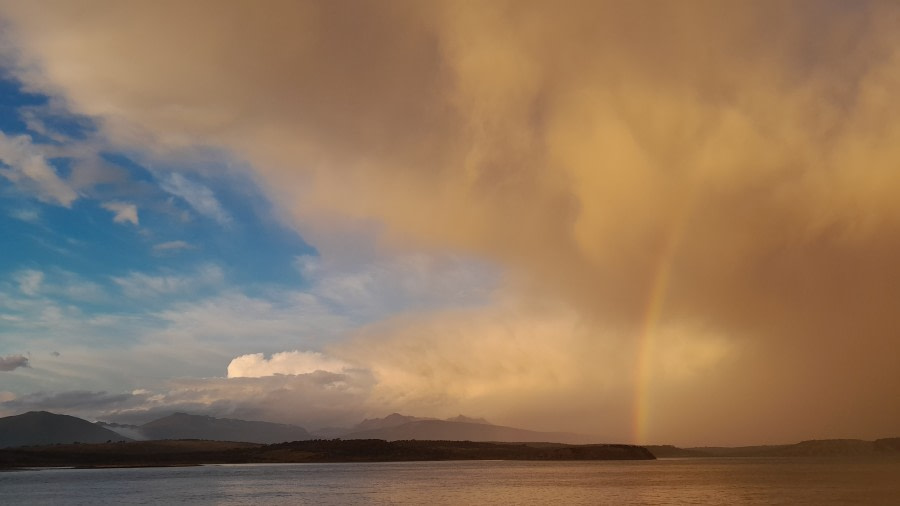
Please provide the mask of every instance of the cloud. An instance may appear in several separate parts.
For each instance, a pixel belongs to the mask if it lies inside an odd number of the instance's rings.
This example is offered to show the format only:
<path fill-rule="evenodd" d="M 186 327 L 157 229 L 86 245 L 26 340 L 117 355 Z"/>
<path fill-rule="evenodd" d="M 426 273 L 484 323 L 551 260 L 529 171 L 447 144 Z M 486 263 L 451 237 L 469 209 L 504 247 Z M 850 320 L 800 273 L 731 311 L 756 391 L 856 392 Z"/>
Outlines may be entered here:
<path fill-rule="evenodd" d="M 367 265 L 335 265 L 330 261 L 319 261 L 316 275 L 304 290 L 259 285 L 250 293 L 243 293 L 225 283 L 203 284 L 201 269 L 183 272 L 131 273 L 114 282 L 127 294 L 141 302 L 142 311 L 122 313 L 114 308 L 84 307 L 50 298 L 50 294 L 64 294 L 69 282 L 80 284 L 57 270 L 47 270 L 40 294 L 44 297 L 22 298 L 17 286 L 0 284 L 0 311 L 9 315 L 3 339 L 7 345 L 61 353 L 61 359 L 46 358 L 28 381 L 15 386 L 19 391 L 36 390 L 54 392 L 76 385 L 94 389 L 127 389 L 144 388 L 160 392 L 164 390 L 153 378 L 211 376 L 224 376 L 233 360 L 230 376 L 290 375 L 321 370 L 344 374 L 346 368 L 366 370 L 366 364 L 330 349 L 359 325 L 376 321 L 402 307 L 440 307 L 470 305 L 465 292 L 489 291 L 495 281 L 478 262 L 473 265 L 461 259 L 443 256 L 430 259 L 417 256 L 412 258 L 386 259 Z M 334 297 L 333 282 L 346 277 L 380 280 L 366 288 L 366 296 Z M 367 406 L 368 392 L 352 412 L 382 415 L 382 406 Z M 394 278 L 399 284 L 379 293 L 378 284 Z M 472 287 L 472 278 L 485 283 L 481 288 Z M 322 353 L 287 351 L 313 349 Z M 87 408 L 82 412 L 100 419 Z M 357 312 L 357 303 L 367 306 Z"/>
<path fill-rule="evenodd" d="M 601 398 L 613 426 L 636 425 L 636 407 L 650 398 L 660 423 L 636 439 L 677 440 L 728 427 L 734 440 L 809 437 L 809 433 L 877 437 L 900 424 L 900 405 L 884 405 L 900 380 L 890 359 L 900 318 L 894 307 L 900 285 L 900 173 L 896 169 L 899 142 L 900 18 L 891 2 L 755 2 L 745 3 L 568 2 L 563 8 L 539 2 L 402 2 L 377 4 L 305 3 L 274 3 L 261 12 L 246 5 L 196 2 L 172 15 L 173 3 L 133 3 L 126 6 L 10 3 L 4 7 L 9 39 L 19 54 L 15 74 L 33 88 L 63 97 L 74 111 L 98 118 L 110 143 L 151 156 L 174 156 L 191 147 L 217 147 L 252 166 L 257 178 L 325 258 L 350 254 L 363 237 L 373 237 L 383 252 L 451 251 L 493 263 L 521 305 L 560 304 L 575 326 L 525 339 L 573 371 L 570 405 L 592 400 L 596 354 L 571 350 L 608 350 L 630 375 L 648 363 L 643 349 L 679 349 L 702 358 L 668 384 L 659 379 L 624 382 Z M 437 380 L 423 388 L 417 375 L 409 375 L 410 393 L 466 401 L 478 387 L 465 378 L 477 371 L 488 387 L 503 390 L 503 374 L 529 381 L 515 361 L 552 376 L 517 350 L 520 311 L 511 312 L 501 303 L 490 306 L 473 327 L 451 334 L 482 354 L 512 350 L 508 364 L 491 361 L 475 372 L 460 358 L 466 347 L 427 346 L 417 318 L 387 320 L 385 334 L 373 331 L 371 344 L 383 342 L 384 364 L 395 350 L 411 361 L 379 366 L 375 371 L 418 370 L 419 359 L 435 366 Z M 202 214 L 227 223 L 211 190 L 174 173 L 161 184 Z M 361 277 L 332 283 L 332 300 L 369 300 L 375 283 Z M 538 417 L 546 396 L 516 392 L 516 410 Z M 238 24 L 246 35 L 238 41 L 229 35 Z M 659 366 L 676 372 L 675 358 Z"/>
<path fill-rule="evenodd" d="M 40 148 L 32 143 L 30 136 L 22 135 L 10 137 L 0 131 L 0 161 L 7 167 L 0 167 L 0 174 L 21 189 L 30 193 L 34 193 L 39 200 L 69 208 L 79 195 L 63 180 L 59 177 L 54 169 L 48 163 Z"/>
<path fill-rule="evenodd" d="M 7 356 L 0 356 L 0 371 L 4 371 L 7 372 L 12 371 L 18 368 L 25 368 L 29 367 L 29 358 L 22 355 L 9 355 Z"/>
<path fill-rule="evenodd" d="M 77 144 L 87 139 L 96 130 L 96 126 L 91 119 L 83 116 L 72 115 L 63 101 L 53 97 L 44 97 L 48 99 L 40 104 L 19 105 L 15 110 L 21 120 L 29 131 L 36 133 L 40 136 L 51 140 L 53 145 L 58 146 Z"/>
<path fill-rule="evenodd" d="M 287 352 L 274 353 L 268 360 L 263 353 L 243 355 L 232 360 L 227 367 L 227 378 L 252 377 L 259 377 L 290 374 L 291 375 L 312 373 L 318 371 L 338 373 L 344 372 L 350 366 L 346 363 L 326 356 L 319 352 L 301 351 L 291 351 Z"/>
<path fill-rule="evenodd" d="M 134 396 L 130 394 L 113 394 L 103 391 L 96 392 L 88 391 L 68 391 L 55 393 L 39 392 L 20 396 L 10 400 L 0 403 L 3 409 L 11 411 L 44 410 L 63 412 L 74 409 L 80 410 L 95 409 L 107 409 L 111 407 L 118 407 L 134 401 Z"/>
<path fill-rule="evenodd" d="M 116 223 L 122 223 L 129 222 L 136 226 L 139 225 L 137 207 L 133 204 L 121 202 L 112 201 L 101 204 L 101 207 L 115 214 L 113 220 Z"/>
<path fill-rule="evenodd" d="M 131 272 L 127 276 L 113 277 L 113 282 L 118 285 L 127 296 L 137 298 L 157 297 L 162 295 L 187 294 L 202 288 L 220 285 L 224 280 L 224 273 L 219 266 L 210 264 L 199 267 L 195 273 L 186 275 L 152 275 L 140 272 Z"/>
<path fill-rule="evenodd" d="M 26 106 L 24 107 L 19 107 L 17 111 L 20 118 L 25 124 L 27 129 L 40 135 L 59 143 L 65 143 L 71 141 L 70 137 L 57 131 L 53 128 L 49 128 L 43 116 L 49 112 L 54 112 L 55 108 L 52 106 Z"/>
<path fill-rule="evenodd" d="M 171 349 L 196 349 L 198 353 L 205 353 L 203 361 L 216 360 L 214 372 L 224 372 L 221 368 L 236 356 L 257 352 L 274 353 L 289 349 L 318 347 L 337 338 L 353 326 L 352 322 L 338 310 L 327 305 L 313 295 L 304 292 L 270 288 L 264 296 L 251 296 L 229 288 L 211 297 L 188 300 L 170 306 L 154 314 L 156 320 L 163 323 L 164 327 L 148 337 L 148 345 L 161 348 L 160 353 L 171 353 Z M 181 375 L 191 374 L 189 367 Z"/>
<path fill-rule="evenodd" d="M 96 186 L 105 184 L 110 185 L 121 184 L 127 181 L 127 175 L 124 170 L 103 160 L 98 153 L 91 152 L 94 147 L 89 145 L 83 145 L 80 149 L 88 152 L 82 152 L 72 153 L 77 157 L 73 162 L 68 180 L 70 185 L 78 191 L 88 191 Z M 66 146 L 73 151 L 77 149 L 70 144 Z"/>
<path fill-rule="evenodd" d="M 347 426 L 357 422 L 362 418 L 371 384 L 371 377 L 363 371 L 350 371 L 339 374 L 321 371 L 306 374 L 270 376 L 257 378 L 216 378 L 192 380 L 179 380 L 171 382 L 167 391 L 159 401 L 159 405 L 173 405 L 194 406 L 192 411 L 218 416 L 272 421 L 297 424 L 312 429 L 327 426 Z"/>
<path fill-rule="evenodd" d="M 32 223 L 38 223 L 40 220 L 40 214 L 37 210 L 33 209 L 15 209 L 10 212 L 9 215 L 14 218 L 25 222 Z"/>
<path fill-rule="evenodd" d="M 216 198 L 212 190 L 202 184 L 191 181 L 178 173 L 171 173 L 161 181 L 161 187 L 166 191 L 185 200 L 193 209 L 202 215 L 212 219 L 225 226 L 232 221 L 231 217 L 224 209 Z"/>
<path fill-rule="evenodd" d="M 653 330 L 636 343 L 615 328 L 595 324 L 566 306 L 541 304 L 518 299 L 508 293 L 490 305 L 400 316 L 362 327 L 351 340 L 328 349 L 330 354 L 369 369 L 376 380 L 369 404 L 386 410 L 425 413 L 444 418 L 457 413 L 476 413 L 502 424 L 548 430 L 564 426 L 573 431 L 597 435 L 607 440 L 628 440 L 634 437 L 634 420 L 613 414 L 633 408 L 634 393 L 653 398 L 651 405 L 669 396 L 685 401 L 685 389 L 727 379 L 728 388 L 732 388 L 730 371 L 736 364 L 742 350 L 733 341 L 702 327 L 686 324 Z M 672 424 L 664 429 L 674 432 L 684 423 L 696 423 L 696 412 L 681 412 L 674 405 L 670 411 L 657 413 Z M 747 422 L 725 427 L 704 427 L 704 438 L 719 438 L 748 428 Z M 706 393 L 716 389 L 708 386 L 703 389 Z"/>
<path fill-rule="evenodd" d="M 105 290 L 96 283 L 87 280 L 75 273 L 56 268 L 45 271 L 30 269 L 26 269 L 14 272 L 12 278 L 17 284 L 20 292 L 31 297 L 42 296 L 60 296 L 65 298 L 82 302 L 96 302 L 105 298 Z"/>
<path fill-rule="evenodd" d="M 155 313 L 155 318 L 165 323 L 165 328 L 152 340 L 176 347 L 195 342 L 198 350 L 213 349 L 218 353 L 233 352 L 228 361 L 239 355 L 262 353 L 269 354 L 298 349 L 316 349 L 328 353 L 327 347 L 353 332 L 358 326 L 376 321 L 406 308 L 419 310 L 441 307 L 465 307 L 482 303 L 496 281 L 489 271 L 478 262 L 470 263 L 460 258 L 441 256 L 431 259 L 417 256 L 410 258 L 385 259 L 362 265 L 335 265 L 327 261 L 317 261 L 316 276 L 309 278 L 309 285 L 303 290 L 268 287 L 262 294 L 249 294 L 227 287 L 213 296 L 182 301 Z M 363 290 L 345 288 L 360 285 L 345 280 L 366 279 Z"/>
<path fill-rule="evenodd" d="M 44 280 L 44 272 L 29 269 L 18 273 L 15 278 L 18 283 L 20 291 L 24 294 L 29 296 L 33 296 L 37 295 Z"/>
<path fill-rule="evenodd" d="M 454 306 L 477 306 L 488 302 L 499 279 L 494 265 L 468 257 L 448 254 L 420 254 L 399 254 L 386 258 L 371 258 L 365 261 L 342 262 L 340 258 L 323 260 L 322 258 L 308 255 L 296 258 L 294 263 L 297 269 L 311 284 L 308 291 L 324 303 L 339 308 L 338 312 L 353 316 L 359 321 L 366 321 L 400 312 L 424 310 L 430 308 Z"/>
<path fill-rule="evenodd" d="M 155 244 L 153 247 L 154 252 L 160 253 L 165 252 L 172 252 L 180 250 L 191 249 L 194 247 L 185 241 L 180 240 L 176 240 Z"/>
<path fill-rule="evenodd" d="M 271 376 L 262 378 L 215 378 L 174 380 L 158 391 L 140 390 L 118 394 L 101 391 L 69 391 L 54 393 L 41 392 L 0 400 L 0 413 L 16 414 L 29 410 L 48 410 L 112 422 L 141 424 L 179 411 L 212 416 L 273 421 L 296 424 L 309 428 L 329 426 L 347 426 L 359 421 L 365 413 L 362 409 L 371 379 L 363 372 L 338 374 L 320 371 L 308 374 Z"/>

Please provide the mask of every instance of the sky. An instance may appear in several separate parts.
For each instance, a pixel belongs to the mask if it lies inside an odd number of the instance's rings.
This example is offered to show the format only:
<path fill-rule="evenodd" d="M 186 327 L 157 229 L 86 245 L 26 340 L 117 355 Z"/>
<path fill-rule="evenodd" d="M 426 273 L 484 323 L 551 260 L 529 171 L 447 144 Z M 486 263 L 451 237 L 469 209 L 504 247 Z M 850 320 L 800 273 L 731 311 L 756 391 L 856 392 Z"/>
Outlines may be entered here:
<path fill-rule="evenodd" d="M 900 426 L 900 263 L 900 6 L 893 2 L 841 1 L 668 2 L 654 1 L 355 1 L 31 2 L 1 0 L 0 5 L 0 416 L 42 409 L 107 421 L 139 423 L 177 411 L 323 427 L 347 425 L 393 412 L 442 418 L 463 414 L 517 427 L 591 434 L 603 441 L 689 445 L 784 443 L 816 438 L 897 437 Z"/>

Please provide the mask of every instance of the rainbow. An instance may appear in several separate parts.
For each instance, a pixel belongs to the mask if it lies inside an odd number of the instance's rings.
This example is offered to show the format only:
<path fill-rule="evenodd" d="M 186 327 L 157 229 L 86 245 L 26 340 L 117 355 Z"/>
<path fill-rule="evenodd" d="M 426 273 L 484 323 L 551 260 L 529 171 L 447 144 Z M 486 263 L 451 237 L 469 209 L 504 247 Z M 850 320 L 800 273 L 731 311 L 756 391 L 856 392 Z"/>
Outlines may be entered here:
<path fill-rule="evenodd" d="M 670 278 L 677 249 L 683 237 L 689 213 L 689 206 L 684 204 L 675 212 L 663 239 L 648 292 L 648 298 L 638 332 L 634 371 L 633 429 L 632 436 L 635 444 L 647 444 L 648 431 L 651 414 L 651 391 L 653 380 L 653 363 L 655 340 L 655 334 L 669 289 Z M 685 198 L 685 203 L 691 200 Z"/>

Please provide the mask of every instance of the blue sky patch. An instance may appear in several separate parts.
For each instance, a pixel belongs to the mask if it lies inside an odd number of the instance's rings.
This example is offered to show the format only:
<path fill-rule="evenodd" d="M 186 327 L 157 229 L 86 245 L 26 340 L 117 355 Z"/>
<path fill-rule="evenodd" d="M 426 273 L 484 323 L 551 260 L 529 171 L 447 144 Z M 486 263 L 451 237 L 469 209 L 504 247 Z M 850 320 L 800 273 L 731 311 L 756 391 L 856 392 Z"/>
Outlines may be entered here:
<path fill-rule="evenodd" d="M 0 80 L 0 132 L 7 137 L 7 153 L 0 153 L 4 177 L 0 177 L 0 277 L 17 286 L 14 278 L 24 272 L 49 272 L 77 273 L 80 281 L 93 283 L 111 296 L 90 301 L 49 293 L 87 311 L 147 311 L 163 307 L 173 300 L 187 300 L 230 289 L 252 292 L 273 287 L 302 288 L 306 282 L 294 264 L 296 257 L 317 254 L 300 236 L 277 220 L 267 199 L 249 178 L 227 171 L 176 171 L 177 167 L 166 167 L 165 171 L 149 168 L 124 153 L 110 151 L 93 137 L 97 128 L 84 117 L 62 114 L 58 108 L 50 110 L 47 98 L 25 92 L 13 81 Z M 114 294 L 136 295 L 136 288 L 123 280 L 158 283 L 161 297 L 146 296 L 143 305 Z M 48 169 L 42 175 L 22 166 L 36 159 Z M 194 279 L 199 271 L 211 278 L 188 286 L 174 280 Z M 44 131 L 30 130 L 23 115 Z M 72 197 L 70 203 L 59 195 Z"/>

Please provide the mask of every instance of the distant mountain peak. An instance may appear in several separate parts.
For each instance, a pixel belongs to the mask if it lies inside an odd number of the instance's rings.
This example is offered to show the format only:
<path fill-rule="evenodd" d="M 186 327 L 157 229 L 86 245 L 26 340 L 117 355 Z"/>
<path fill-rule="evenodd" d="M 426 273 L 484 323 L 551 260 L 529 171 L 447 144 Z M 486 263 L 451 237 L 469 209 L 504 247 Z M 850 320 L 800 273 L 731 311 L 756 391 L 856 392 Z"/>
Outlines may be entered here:
<path fill-rule="evenodd" d="M 20 415 L 14 415 L 16 416 L 29 418 L 46 417 L 67 417 L 71 415 L 65 415 L 53 413 L 48 411 L 41 410 L 39 411 L 31 411 L 24 413 Z"/>
<path fill-rule="evenodd" d="M 393 427 L 416 421 L 433 420 L 433 418 L 426 418 L 404 415 L 395 412 L 382 418 L 365 419 L 354 427 L 354 430 L 369 430 Z"/>
<path fill-rule="evenodd" d="M 217 418 L 208 415 L 196 414 L 191 414 L 183 412 L 175 412 L 170 415 L 162 418 L 164 419 L 171 418 L 180 419 L 212 420 Z"/>

